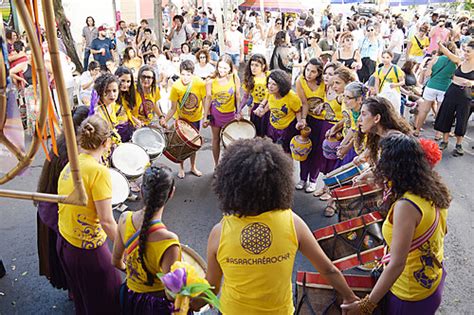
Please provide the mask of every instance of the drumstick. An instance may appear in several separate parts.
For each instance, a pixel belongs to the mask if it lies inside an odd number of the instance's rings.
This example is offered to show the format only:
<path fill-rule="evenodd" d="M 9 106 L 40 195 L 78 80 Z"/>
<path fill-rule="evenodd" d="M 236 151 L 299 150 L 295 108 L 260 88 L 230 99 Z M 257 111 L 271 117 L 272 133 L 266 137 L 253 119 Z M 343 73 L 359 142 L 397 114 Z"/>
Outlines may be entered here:
<path fill-rule="evenodd" d="M 233 141 L 237 140 L 234 138 L 226 132 L 224 130 L 223 135 L 223 136 L 227 137 L 229 140 Z"/>

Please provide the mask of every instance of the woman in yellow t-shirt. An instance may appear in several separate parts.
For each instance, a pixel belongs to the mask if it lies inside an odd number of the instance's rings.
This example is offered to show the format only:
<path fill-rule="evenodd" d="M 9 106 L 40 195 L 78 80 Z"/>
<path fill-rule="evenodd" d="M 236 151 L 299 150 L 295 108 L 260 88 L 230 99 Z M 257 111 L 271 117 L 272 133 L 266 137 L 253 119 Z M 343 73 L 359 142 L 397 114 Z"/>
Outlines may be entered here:
<path fill-rule="evenodd" d="M 216 71 L 212 77 L 206 82 L 206 97 L 204 105 L 204 114 L 205 120 L 202 127 L 206 128 L 210 124 L 212 128 L 212 150 L 215 165 L 217 165 L 220 157 L 220 137 L 221 129 L 228 123 L 233 120 L 242 118 L 240 102 L 240 80 L 238 76 L 234 71 L 232 60 L 229 55 L 222 55 L 219 60 L 216 67 Z"/>
<path fill-rule="evenodd" d="M 375 169 L 379 182 L 384 184 L 392 205 L 382 228 L 382 233 L 387 245 L 387 254 L 382 260 L 386 265 L 372 292 L 361 300 L 354 303 L 342 305 L 342 309 L 367 314 L 371 312 L 385 295 L 385 313 L 398 315 L 407 314 L 435 314 L 440 305 L 446 274 L 443 267 L 444 251 L 444 239 L 446 232 L 447 209 L 451 201 L 449 190 L 440 177 L 432 168 L 421 145 L 416 138 L 400 133 L 391 133 L 380 142 L 380 158 Z"/>
<path fill-rule="evenodd" d="M 143 61 L 141 57 L 137 56 L 137 54 L 134 48 L 132 47 L 127 47 L 124 52 L 122 65 L 132 70 L 133 73 L 138 74 L 139 70 L 143 63 Z"/>
<path fill-rule="evenodd" d="M 203 109 L 202 102 L 206 93 L 205 84 L 202 79 L 194 75 L 195 64 L 190 60 L 185 60 L 180 65 L 180 78 L 172 85 L 169 98 L 171 102 L 171 107 L 164 119 L 159 123 L 166 128 L 168 121 L 172 118 L 181 119 L 186 121 L 196 128 L 196 130 L 200 131 L 200 125 L 203 115 Z M 199 177 L 203 174 L 196 168 L 196 153 L 193 153 L 190 157 L 191 169 L 191 173 Z M 180 168 L 178 174 L 179 178 L 185 178 L 184 161 L 180 163 Z"/>
<path fill-rule="evenodd" d="M 382 96 L 388 99 L 392 104 L 397 112 L 401 114 L 401 94 L 400 87 L 405 84 L 405 77 L 404 72 L 401 68 L 396 65 L 392 64 L 393 57 L 393 53 L 389 51 L 384 51 L 382 54 L 382 66 L 376 70 L 374 74 L 375 82 L 375 89 L 376 95 Z"/>
<path fill-rule="evenodd" d="M 143 209 L 135 212 L 127 211 L 120 216 L 117 232 L 118 236 L 114 243 L 112 262 L 117 268 L 126 272 L 126 280 L 121 291 L 122 314 L 171 314 L 173 303 L 167 299 L 164 289 L 164 285 L 156 275 L 158 273 L 168 273 L 172 264 L 181 259 L 181 251 L 178 236 L 166 228 L 162 221 L 162 217 L 165 205 L 173 196 L 175 189 L 173 175 L 171 169 L 163 165 L 156 165 L 147 169 L 144 174 L 141 189 L 145 205 Z"/>
<path fill-rule="evenodd" d="M 298 250 L 307 257 L 318 271 L 341 295 L 346 304 L 357 299 L 346 283 L 341 273 L 325 255 L 305 222 L 291 210 L 294 191 L 293 162 L 277 144 L 272 143 L 269 139 L 258 137 L 250 140 L 239 140 L 226 150 L 220 163 L 216 169 L 213 187 L 220 203 L 224 216 L 220 223 L 214 226 L 209 235 L 207 252 L 208 262 L 207 279 L 216 293 L 220 293 L 221 312 L 226 315 L 242 314 L 251 315 L 281 314 L 294 315 L 292 287 L 292 273 L 296 254 Z"/>
<path fill-rule="evenodd" d="M 268 68 L 265 57 L 260 54 L 254 54 L 248 62 L 245 69 L 243 86 L 244 94 L 242 103 L 249 106 L 249 111 L 250 121 L 255 125 L 257 136 L 265 137 L 269 121 L 269 117 L 270 113 L 268 112 L 262 117 L 255 116 L 254 112 L 258 107 L 266 98 L 268 93 L 267 86 Z"/>
<path fill-rule="evenodd" d="M 415 71 L 416 71 L 418 66 L 422 63 L 426 50 L 430 43 L 429 37 L 427 36 L 429 29 L 428 25 L 424 24 L 419 27 L 418 32 L 411 37 L 407 44 L 407 50 L 406 48 L 407 55 L 407 59 L 413 59 L 417 64 Z"/>
<path fill-rule="evenodd" d="M 87 204 L 83 206 L 59 203 L 58 220 L 59 234 L 57 244 L 58 256 L 65 271 L 68 285 L 74 299 L 76 314 L 117 314 L 119 302 L 117 294 L 121 281 L 120 276 L 111 263 L 111 254 L 106 243 L 107 237 L 113 242 L 116 238 L 117 225 L 113 217 L 111 204 L 112 192 L 112 184 L 108 168 L 99 163 L 104 152 L 108 150 L 111 144 L 110 136 L 111 130 L 103 119 L 95 115 L 87 118 L 80 126 L 78 141 L 81 151 L 79 158 L 80 175 L 87 195 Z M 58 182 L 58 195 L 70 195 L 74 190 L 73 180 L 69 162 L 61 172 Z"/>
<path fill-rule="evenodd" d="M 302 102 L 298 96 L 291 88 L 291 79 L 289 75 L 282 70 L 277 69 L 272 71 L 269 76 L 267 81 L 268 95 L 266 100 L 264 100 L 254 112 L 257 116 L 262 117 L 268 112 L 270 112 L 269 122 L 267 130 L 267 136 L 271 138 L 276 143 L 280 144 L 288 154 L 290 151 L 290 142 L 293 137 L 298 134 L 298 130 L 304 127 L 304 123 L 301 119 Z"/>
<path fill-rule="evenodd" d="M 156 76 L 154 69 L 147 65 L 143 65 L 140 69 L 137 76 L 136 99 L 137 106 L 134 107 L 132 111 L 132 115 L 140 120 L 142 124 L 146 126 L 150 124 L 154 117 L 156 114 L 160 120 L 164 119 L 164 115 L 163 115 L 158 102 L 160 99 L 160 91 L 157 85 L 158 82 Z"/>
<path fill-rule="evenodd" d="M 141 122 L 136 118 L 132 116 L 132 111 L 136 105 L 136 99 L 133 73 L 128 67 L 120 67 L 116 70 L 115 75 L 119 81 L 119 96 L 115 106 L 118 123 L 117 130 L 120 135 L 123 142 L 129 142 L 136 127 L 140 128 Z"/>

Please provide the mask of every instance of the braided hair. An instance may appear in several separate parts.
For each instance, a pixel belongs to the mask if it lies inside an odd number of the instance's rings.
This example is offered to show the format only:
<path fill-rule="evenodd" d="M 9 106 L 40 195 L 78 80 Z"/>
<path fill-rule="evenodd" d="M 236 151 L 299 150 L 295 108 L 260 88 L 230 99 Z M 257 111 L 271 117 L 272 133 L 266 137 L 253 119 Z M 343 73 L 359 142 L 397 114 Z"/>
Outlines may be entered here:
<path fill-rule="evenodd" d="M 145 284 L 149 286 L 153 285 L 155 277 L 148 269 L 145 262 L 145 252 L 148 234 L 147 233 L 152 221 L 153 216 L 158 210 L 164 206 L 170 197 L 174 187 L 174 178 L 171 170 L 169 167 L 162 165 L 155 165 L 148 168 L 143 175 L 143 180 L 141 189 L 145 205 L 144 215 L 139 237 L 138 250 L 139 260 L 143 269 L 147 276 L 147 280 Z"/>

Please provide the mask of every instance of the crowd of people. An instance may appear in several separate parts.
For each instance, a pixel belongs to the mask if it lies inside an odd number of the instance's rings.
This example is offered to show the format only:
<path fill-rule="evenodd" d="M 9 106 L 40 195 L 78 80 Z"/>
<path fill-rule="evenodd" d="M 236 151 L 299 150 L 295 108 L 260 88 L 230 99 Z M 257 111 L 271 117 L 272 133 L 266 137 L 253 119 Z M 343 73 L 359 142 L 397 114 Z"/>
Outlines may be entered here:
<path fill-rule="evenodd" d="M 178 236 L 167 229 L 161 219 L 166 204 L 175 192 L 174 176 L 167 166 L 155 165 L 145 171 L 140 191 L 145 205 L 141 211 L 123 213 L 117 225 L 112 215 L 110 178 L 107 167 L 114 147 L 130 140 L 135 129 L 145 126 L 167 128 L 174 119 L 185 120 L 197 129 L 211 127 L 214 170 L 213 187 L 225 217 L 209 232 L 207 279 L 221 297 L 221 313 L 226 314 L 293 314 L 291 275 L 296 253 L 299 249 L 343 297 L 343 308 L 350 314 L 369 314 L 383 302 L 389 314 L 434 313 L 440 304 L 446 274 L 442 263 L 447 210 L 451 200 L 449 191 L 433 168 L 434 164 L 419 138 L 429 112 L 433 110 L 439 150 L 447 149 L 452 127 L 456 138 L 453 156 L 463 156 L 463 140 L 473 108 L 471 91 L 474 80 L 474 21 L 471 17 L 451 17 L 433 12 L 428 20 L 415 14 L 410 22 L 388 11 L 368 16 L 354 14 L 345 18 L 325 10 L 318 21 L 314 12 L 274 15 L 235 11 L 224 32 L 224 47 L 219 47 L 215 13 L 210 9 L 199 8 L 173 17 L 161 48 L 146 19 L 134 27 L 121 20 L 113 31 L 103 25 L 96 27 L 94 17 L 88 17 L 83 32 L 84 68 L 73 116 L 80 149 L 79 166 L 89 200 L 85 207 L 39 202 L 39 220 L 42 224 L 41 270 L 57 288 L 68 288 L 78 313 L 119 313 L 119 306 L 127 314 L 172 313 L 172 303 L 155 273 L 169 271 L 171 264 L 182 256 Z M 321 249 L 304 221 L 291 210 L 295 187 L 329 202 L 324 214 L 329 217 L 336 213 L 327 188 L 316 189 L 318 177 L 349 163 L 369 163 L 369 170 L 354 179 L 354 183 L 376 183 L 384 187 L 390 210 L 382 228 L 391 259 L 369 296 L 359 299 Z M 67 195 L 74 189 L 64 149 L 61 154 L 45 162 L 38 191 Z M 254 264 L 236 263 L 260 257 L 241 246 L 241 232 L 251 224 L 262 224 L 272 233 L 273 240 L 264 256 L 283 258 L 276 263 Z M 11 77 L 19 90 L 27 89 L 32 83 L 27 74 L 29 65 L 25 47 L 13 30 L 7 33 Z M 221 153 L 221 130 L 228 122 L 248 118 L 256 127 L 257 139 L 238 141 Z M 306 160 L 299 163 L 299 182 L 293 183 L 293 164 L 289 157 L 291 139 L 307 126 L 311 129 L 312 149 Z M 413 239 L 426 234 L 426 230 L 433 230 L 422 247 L 411 250 Z M 190 158 L 192 175 L 201 176 L 194 153 Z M 28 128 L 34 129 L 34 109 L 29 108 Z M 178 178 L 185 178 L 184 162 L 180 162 Z M 119 269 L 126 273 L 126 282 L 121 287 Z M 68 72 L 68 58 L 64 55 L 63 72 Z M 114 242 L 113 254 L 106 245 L 108 239 Z M 194 309 L 202 306 L 199 301 L 192 301 Z M 64 137 L 57 142 L 64 148 Z"/>

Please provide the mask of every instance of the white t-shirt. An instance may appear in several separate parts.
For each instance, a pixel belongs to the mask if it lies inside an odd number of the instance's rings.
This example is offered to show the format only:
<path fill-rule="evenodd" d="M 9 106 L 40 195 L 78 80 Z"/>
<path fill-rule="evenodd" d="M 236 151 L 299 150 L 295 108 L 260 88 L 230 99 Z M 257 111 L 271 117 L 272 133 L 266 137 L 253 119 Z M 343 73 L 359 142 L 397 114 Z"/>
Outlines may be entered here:
<path fill-rule="evenodd" d="M 116 46 L 117 52 L 119 55 L 123 55 L 124 51 L 127 46 L 125 42 L 125 41 L 122 41 L 118 38 L 121 37 L 123 35 L 123 31 L 122 30 L 118 30 L 116 33 Z M 126 34 L 125 36 L 125 40 L 126 40 Z"/>
<path fill-rule="evenodd" d="M 60 50 L 59 54 L 60 56 L 61 66 L 62 72 L 65 84 L 65 87 L 68 89 L 74 87 L 74 83 L 75 83 L 72 71 L 72 67 L 69 60 L 68 59 L 67 55 L 63 53 Z M 49 52 L 48 52 L 44 54 L 44 60 L 47 61 L 51 61 L 51 57 Z"/>
<path fill-rule="evenodd" d="M 172 38 L 171 37 L 171 42 L 172 48 L 181 48 L 181 45 L 185 42 L 186 42 L 188 36 L 191 36 L 194 32 L 194 31 L 188 24 L 184 24 L 179 31 L 175 31 Z"/>
<path fill-rule="evenodd" d="M 82 86 L 93 81 L 93 79 L 90 73 L 90 71 L 86 71 L 82 73 L 80 79 L 80 93 L 90 95 L 92 92 L 94 84 L 91 84 L 87 89 L 83 89 Z"/>
<path fill-rule="evenodd" d="M 244 42 L 243 44 L 244 39 L 242 33 L 236 30 L 235 31 L 229 30 L 226 33 L 225 40 L 226 38 L 225 45 L 225 53 L 232 54 L 240 54 L 240 48 L 243 47 Z"/>
<path fill-rule="evenodd" d="M 194 74 L 199 77 L 203 78 L 207 78 L 209 76 L 215 71 L 215 67 L 212 65 L 208 63 L 203 67 L 202 68 L 198 62 L 195 66 L 195 69 Z"/>
<path fill-rule="evenodd" d="M 390 45 L 393 47 L 392 52 L 394 53 L 401 54 L 404 43 L 404 34 L 402 30 L 400 29 L 396 29 L 391 35 L 390 41 Z"/>

